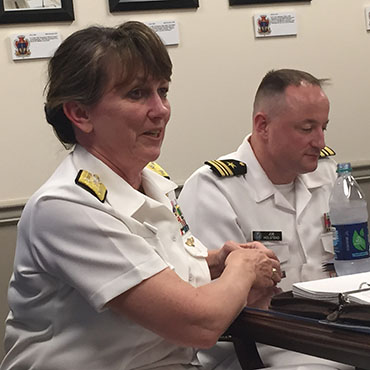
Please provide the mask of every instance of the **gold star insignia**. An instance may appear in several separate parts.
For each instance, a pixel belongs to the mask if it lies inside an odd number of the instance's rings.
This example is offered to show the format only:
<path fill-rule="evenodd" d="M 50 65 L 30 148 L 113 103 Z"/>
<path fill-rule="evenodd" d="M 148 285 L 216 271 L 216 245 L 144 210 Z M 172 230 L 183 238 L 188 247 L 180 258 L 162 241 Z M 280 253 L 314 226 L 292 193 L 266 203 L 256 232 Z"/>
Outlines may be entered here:
<path fill-rule="evenodd" d="M 187 239 L 185 243 L 185 244 L 189 246 L 193 246 L 193 247 L 195 246 L 194 239 L 195 238 L 191 237 Z"/>
<path fill-rule="evenodd" d="M 104 202 L 106 198 L 107 192 L 107 191 L 106 187 L 102 184 L 98 175 L 96 174 L 92 174 L 89 172 L 85 170 L 80 170 L 75 180 L 75 183 L 91 193 L 92 194 L 102 202 Z"/>
<path fill-rule="evenodd" d="M 225 159 L 223 160 L 214 160 L 203 162 L 208 165 L 209 165 L 211 169 L 218 177 L 222 177 L 237 176 L 246 174 L 247 170 L 247 168 L 246 164 L 238 160 L 230 159 Z"/>

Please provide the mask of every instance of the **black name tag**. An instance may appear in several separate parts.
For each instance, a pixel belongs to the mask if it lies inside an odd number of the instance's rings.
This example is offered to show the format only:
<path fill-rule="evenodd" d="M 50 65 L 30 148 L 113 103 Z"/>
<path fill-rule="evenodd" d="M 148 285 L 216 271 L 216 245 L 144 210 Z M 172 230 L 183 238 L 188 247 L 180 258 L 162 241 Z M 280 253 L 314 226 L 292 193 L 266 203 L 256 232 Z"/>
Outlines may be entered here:
<path fill-rule="evenodd" d="M 252 231 L 252 240 L 255 241 L 262 241 L 260 242 L 267 241 L 282 241 L 282 232 L 280 231 Z"/>

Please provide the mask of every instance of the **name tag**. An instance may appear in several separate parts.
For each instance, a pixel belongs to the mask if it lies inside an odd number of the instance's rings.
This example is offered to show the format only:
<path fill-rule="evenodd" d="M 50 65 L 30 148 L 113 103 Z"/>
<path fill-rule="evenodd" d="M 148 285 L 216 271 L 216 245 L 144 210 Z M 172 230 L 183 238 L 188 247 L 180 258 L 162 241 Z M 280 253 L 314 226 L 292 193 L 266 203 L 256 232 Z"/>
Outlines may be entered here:
<path fill-rule="evenodd" d="M 252 231 L 252 240 L 255 241 L 261 241 L 259 242 L 268 241 L 282 241 L 282 231 Z"/>

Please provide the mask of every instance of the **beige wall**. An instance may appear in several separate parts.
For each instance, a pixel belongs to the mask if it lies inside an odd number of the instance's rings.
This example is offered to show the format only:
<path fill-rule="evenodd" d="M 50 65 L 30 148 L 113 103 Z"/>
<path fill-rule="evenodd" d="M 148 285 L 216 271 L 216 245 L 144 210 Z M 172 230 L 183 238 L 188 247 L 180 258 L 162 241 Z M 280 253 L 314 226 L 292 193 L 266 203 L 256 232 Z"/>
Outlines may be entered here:
<path fill-rule="evenodd" d="M 59 31 L 64 38 L 77 29 L 93 24 L 114 25 L 130 19 L 145 21 L 175 20 L 179 23 L 181 44 L 169 49 L 174 65 L 174 75 L 170 93 L 173 112 L 162 154 L 159 160 L 175 181 L 181 183 L 205 160 L 233 151 L 250 129 L 251 104 L 256 87 L 262 77 L 268 69 L 286 67 L 307 70 L 319 77 L 329 77 L 333 81 L 326 89 L 332 105 L 327 141 L 337 152 L 337 161 L 347 160 L 358 163 L 367 163 L 370 159 L 369 148 L 368 107 L 370 103 L 367 89 L 370 84 L 369 64 L 370 56 L 370 35 L 365 29 L 364 6 L 370 6 L 370 0 L 314 0 L 310 3 L 284 3 L 272 5 L 228 7 L 228 0 L 200 0 L 200 9 L 194 10 L 128 12 L 109 14 L 108 0 L 74 0 L 76 20 L 72 23 L 57 23 L 0 25 L 0 103 L 0 220 L 10 218 L 7 207 L 23 203 L 51 173 L 66 153 L 44 120 L 42 93 L 45 81 L 46 60 L 36 60 L 13 62 L 10 55 L 9 35 L 34 32 Z M 252 19 L 253 13 L 293 11 L 297 13 L 298 37 L 254 39 Z M 6 288 L 11 270 L 14 250 L 15 225 L 11 222 L 0 225 L 0 322 L 6 317 Z"/>
<path fill-rule="evenodd" d="M 179 23 L 181 41 L 179 46 L 168 47 L 174 63 L 174 76 L 169 97 L 172 104 L 173 112 L 162 154 L 159 161 L 175 181 L 181 183 L 204 161 L 234 150 L 250 127 L 251 105 L 256 87 L 265 72 L 272 68 L 289 67 L 307 70 L 319 77 L 331 77 L 332 83 L 326 89 L 332 103 L 331 120 L 327 135 L 328 143 L 338 151 L 337 160 L 366 161 L 370 159 L 368 143 L 369 132 L 367 118 L 369 99 L 366 88 L 370 85 L 369 63 L 370 57 L 370 35 L 365 28 L 364 6 L 370 6 L 370 0 L 331 0 L 269 5 L 229 7 L 228 0 L 200 0 L 200 7 L 196 10 L 156 11 L 109 13 L 108 0 L 97 0 L 91 7 L 91 0 L 74 0 L 76 20 L 70 24 L 62 22 L 57 23 L 0 25 L 0 61 L 1 67 L 0 108 L 0 205 L 29 197 L 50 174 L 64 155 L 64 150 L 54 137 L 43 116 L 43 100 L 42 93 L 45 80 L 46 60 L 34 60 L 13 62 L 10 55 L 9 34 L 49 31 L 59 31 L 64 38 L 77 29 L 93 24 L 115 25 L 130 19 L 149 21 L 173 19 Z M 298 32 L 297 37 L 254 38 L 252 19 L 253 14 L 263 12 L 284 12 L 293 10 L 297 12 Z"/>

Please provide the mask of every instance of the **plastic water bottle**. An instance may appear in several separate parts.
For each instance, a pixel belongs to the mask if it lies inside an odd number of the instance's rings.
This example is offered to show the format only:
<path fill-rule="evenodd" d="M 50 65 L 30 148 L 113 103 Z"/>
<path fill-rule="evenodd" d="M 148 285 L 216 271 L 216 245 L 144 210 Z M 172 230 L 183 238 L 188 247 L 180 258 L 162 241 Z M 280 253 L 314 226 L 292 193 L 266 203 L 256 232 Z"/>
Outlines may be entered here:
<path fill-rule="evenodd" d="M 368 219 L 367 202 L 358 184 L 352 175 L 351 163 L 341 163 L 337 165 L 338 177 L 332 191 L 329 202 L 331 224 L 335 228 L 333 236 L 335 257 L 334 264 L 337 276 L 370 271 L 369 245 L 368 238 Z"/>

